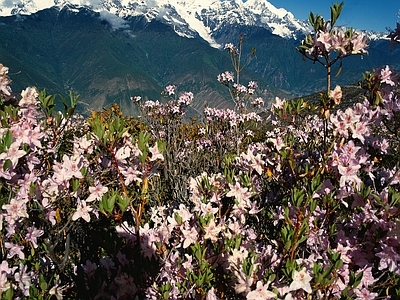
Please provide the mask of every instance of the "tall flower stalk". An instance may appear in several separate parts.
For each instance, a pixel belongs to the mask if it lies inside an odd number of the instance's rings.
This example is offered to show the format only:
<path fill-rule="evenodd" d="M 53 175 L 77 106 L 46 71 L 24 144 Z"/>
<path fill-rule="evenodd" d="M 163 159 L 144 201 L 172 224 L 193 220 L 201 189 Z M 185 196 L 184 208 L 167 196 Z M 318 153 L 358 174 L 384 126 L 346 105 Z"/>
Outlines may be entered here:
<path fill-rule="evenodd" d="M 323 17 L 317 14 L 315 16 L 311 11 L 309 15 L 309 22 L 313 27 L 315 32 L 312 34 L 308 34 L 297 49 L 302 54 L 304 59 L 307 59 L 320 64 L 326 69 L 327 75 L 327 80 L 326 87 L 328 92 L 330 90 L 331 82 L 331 75 L 332 67 L 338 60 L 340 64 L 337 74 L 338 76 L 341 71 L 343 58 L 353 55 L 363 55 L 367 54 L 367 39 L 365 35 L 350 28 L 340 28 L 335 26 L 344 6 L 344 1 L 339 4 L 337 2 L 330 7 L 331 15 L 331 20 L 325 21 Z"/>

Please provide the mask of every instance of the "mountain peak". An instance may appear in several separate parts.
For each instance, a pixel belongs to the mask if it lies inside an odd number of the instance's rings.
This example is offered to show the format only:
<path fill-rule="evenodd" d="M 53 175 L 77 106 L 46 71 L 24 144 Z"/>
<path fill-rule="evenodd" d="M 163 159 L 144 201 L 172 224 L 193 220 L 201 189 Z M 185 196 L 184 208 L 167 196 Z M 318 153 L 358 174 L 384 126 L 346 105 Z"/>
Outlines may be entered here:
<path fill-rule="evenodd" d="M 269 2 L 265 0 L 249 0 L 245 2 L 240 0 L 125 0 L 21 0 L 8 5 L 3 2 L 0 9 L 0 16 L 20 14 L 30 14 L 54 6 L 61 8 L 68 4 L 72 5 L 89 7 L 96 12 L 106 11 L 121 18 L 142 15 L 149 21 L 157 19 L 173 27 L 177 34 L 187 37 L 193 37 L 200 36 L 212 46 L 217 47 L 222 46 L 214 38 L 218 31 L 232 25 L 248 25 L 266 28 L 274 34 L 287 38 L 295 38 L 309 30 L 309 25 L 303 21 L 296 20 L 291 13 L 282 8 L 276 8 Z"/>

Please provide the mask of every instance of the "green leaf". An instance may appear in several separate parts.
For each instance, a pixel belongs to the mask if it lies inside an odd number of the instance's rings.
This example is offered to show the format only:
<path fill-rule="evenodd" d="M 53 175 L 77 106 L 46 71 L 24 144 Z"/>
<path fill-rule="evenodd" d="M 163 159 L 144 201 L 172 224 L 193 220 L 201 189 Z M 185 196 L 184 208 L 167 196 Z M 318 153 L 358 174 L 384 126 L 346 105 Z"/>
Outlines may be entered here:
<path fill-rule="evenodd" d="M 340 15 L 344 5 L 344 2 L 339 3 L 341 4 L 336 3 L 334 4 L 330 7 L 331 11 L 331 26 L 332 28 L 335 24 Z"/>
<path fill-rule="evenodd" d="M 4 145 L 8 148 L 11 146 L 13 139 L 12 134 L 10 130 L 9 129 L 4 137 L 3 136 L 4 141 Z"/>
<path fill-rule="evenodd" d="M 109 214 L 111 214 L 113 211 L 116 200 L 117 194 L 115 191 L 110 192 L 112 193 L 108 193 L 102 196 L 102 198 L 99 204 L 100 211 L 105 212 Z"/>
<path fill-rule="evenodd" d="M 79 189 L 80 185 L 80 183 L 79 179 L 74 178 L 73 180 L 72 178 L 72 186 L 73 192 L 75 192 Z"/>
<path fill-rule="evenodd" d="M 12 163 L 10 159 L 6 159 L 3 165 L 3 171 L 7 170 L 11 165 Z"/>
<path fill-rule="evenodd" d="M 174 216 L 175 221 L 179 224 L 177 225 L 182 225 L 182 217 L 177 213 L 175 213 Z"/>
<path fill-rule="evenodd" d="M 342 59 L 340 59 L 340 64 L 337 72 L 335 76 L 335 77 L 339 76 L 342 70 Z"/>
<path fill-rule="evenodd" d="M 3 297 L 0 299 L 8 300 L 12 300 L 13 298 L 14 292 L 13 294 L 13 289 L 11 288 L 9 288 L 6 292 L 1 295 Z"/>
<path fill-rule="evenodd" d="M 129 206 L 130 200 L 129 198 L 125 197 L 123 197 L 119 196 L 118 199 L 117 203 L 119 207 L 122 212 L 125 212 L 128 206 Z"/>
<path fill-rule="evenodd" d="M 97 116 L 91 120 L 89 120 L 89 125 L 91 126 L 94 133 L 99 139 L 99 140 L 103 142 L 104 140 L 104 134 L 106 129 L 104 124 L 103 124 L 98 116 Z"/>
<path fill-rule="evenodd" d="M 311 11 L 309 14 L 309 21 L 312 26 L 314 26 L 315 22 L 315 17 L 313 13 Z"/>
<path fill-rule="evenodd" d="M 40 289 L 41 287 L 42 291 L 47 291 L 48 286 L 46 282 L 41 282 L 40 285 Z"/>

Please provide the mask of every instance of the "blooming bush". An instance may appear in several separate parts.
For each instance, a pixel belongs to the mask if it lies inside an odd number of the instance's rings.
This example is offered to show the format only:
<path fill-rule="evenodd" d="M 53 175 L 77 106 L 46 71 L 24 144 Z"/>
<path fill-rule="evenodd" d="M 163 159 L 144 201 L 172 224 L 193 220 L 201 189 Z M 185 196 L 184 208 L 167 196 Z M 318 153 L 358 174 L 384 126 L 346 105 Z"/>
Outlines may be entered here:
<path fill-rule="evenodd" d="M 11 90 L 7 67 L 0 65 L 0 228 L 1 236 L 0 293 L 2 299 L 398 299 L 400 295 L 400 147 L 400 99 L 396 91 L 399 85 L 398 75 L 389 67 L 364 73 L 365 100 L 344 109 L 332 109 L 342 98 L 340 86 L 322 96 L 321 106 L 313 106 L 302 100 L 288 101 L 276 99 L 269 112 L 262 117 L 249 109 L 256 87 L 253 82 L 240 90 L 232 86 L 231 74 L 223 73 L 218 78 L 222 83 L 237 90 L 232 92 L 240 104 L 235 111 L 205 108 L 203 121 L 186 121 L 183 116 L 194 95 L 186 91 L 177 96 L 176 86 L 167 86 L 163 94 L 169 100 L 141 102 L 140 98 L 134 97 L 141 110 L 141 118 L 125 117 L 115 105 L 86 119 L 74 113 L 79 98 L 70 93 L 69 99 L 61 97 L 63 112 L 55 111 L 56 97 L 28 86 L 19 96 Z M 340 37 L 342 33 L 332 30 L 329 38 Z M 231 56 L 236 47 L 228 45 Z"/>

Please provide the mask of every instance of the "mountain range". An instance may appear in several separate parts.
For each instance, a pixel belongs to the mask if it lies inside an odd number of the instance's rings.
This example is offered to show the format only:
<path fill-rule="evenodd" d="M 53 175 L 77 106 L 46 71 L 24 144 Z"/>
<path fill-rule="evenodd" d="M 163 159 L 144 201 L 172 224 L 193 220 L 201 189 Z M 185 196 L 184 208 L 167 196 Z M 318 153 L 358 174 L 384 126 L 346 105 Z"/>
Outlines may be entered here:
<path fill-rule="evenodd" d="M 0 9 L 0 34 L 2 38 L 0 45 L 0 62 L 9 67 L 13 83 L 12 88 L 16 91 L 29 85 L 36 85 L 39 89 L 46 88 L 49 92 L 65 94 L 70 90 L 81 95 L 81 111 L 97 110 L 116 101 L 127 113 L 135 113 L 135 109 L 129 101 L 130 97 L 138 95 L 146 99 L 160 99 L 160 93 L 166 85 L 173 84 L 181 91 L 191 91 L 196 95 L 189 113 L 194 115 L 202 111 L 205 104 L 215 107 L 233 107 L 225 86 L 216 82 L 217 75 L 232 68 L 228 53 L 222 49 L 225 43 L 237 43 L 240 35 L 244 36 L 244 53 L 250 53 L 254 47 L 257 55 L 245 69 L 241 77 L 244 85 L 250 80 L 256 80 L 260 87 L 260 95 L 267 101 L 273 101 L 276 96 L 289 98 L 309 94 L 325 88 L 324 70 L 321 66 L 302 61 L 301 56 L 295 49 L 304 35 L 312 31 L 308 22 L 294 19 L 293 14 L 281 8 L 277 9 L 267 1 L 255 0 L 221 0 L 145 0 L 141 1 L 115 0 L 97 0 L 89 5 L 71 1 L 55 0 L 37 1 L 25 0 L 10 6 L 2 5 Z M 369 55 L 361 58 L 357 56 L 344 59 L 342 73 L 333 79 L 333 84 L 345 85 L 356 82 L 362 78 L 362 72 L 388 64 L 400 70 L 400 49 L 389 50 L 389 41 L 384 38 L 384 34 L 370 33 Z"/>

